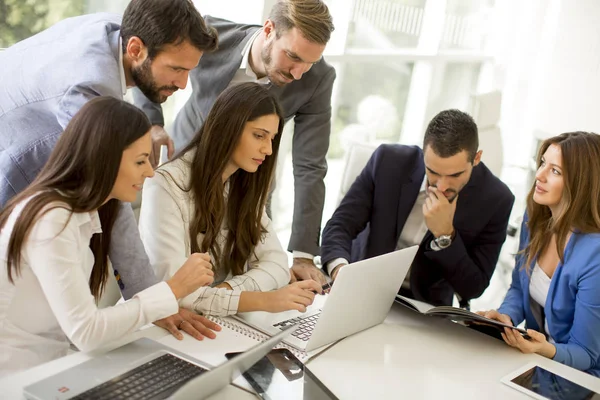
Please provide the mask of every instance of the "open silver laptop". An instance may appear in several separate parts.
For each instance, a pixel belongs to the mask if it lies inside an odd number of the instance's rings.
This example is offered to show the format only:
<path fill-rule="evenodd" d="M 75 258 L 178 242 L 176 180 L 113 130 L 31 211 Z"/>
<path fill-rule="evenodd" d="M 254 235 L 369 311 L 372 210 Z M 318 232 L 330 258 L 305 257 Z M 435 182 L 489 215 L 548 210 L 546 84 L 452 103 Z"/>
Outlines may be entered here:
<path fill-rule="evenodd" d="M 192 400 L 205 398 L 223 388 L 265 356 L 268 352 L 284 338 L 293 332 L 298 326 L 291 327 L 246 351 L 241 355 L 213 369 L 209 365 L 150 339 L 142 338 L 24 388 L 24 394 L 27 399 L 41 400 L 76 399 L 139 400 L 154 399 Z"/>
<path fill-rule="evenodd" d="M 417 252 L 419 246 L 413 246 L 408 248 L 350 264 L 340 269 L 329 294 L 324 299 L 317 297 L 312 305 L 308 307 L 307 312 L 290 311 L 279 313 L 257 312 L 239 313 L 235 317 L 254 328 L 272 336 L 287 326 L 300 324 L 299 329 L 283 341 L 303 351 L 313 350 L 383 322 L 386 317 Z"/>

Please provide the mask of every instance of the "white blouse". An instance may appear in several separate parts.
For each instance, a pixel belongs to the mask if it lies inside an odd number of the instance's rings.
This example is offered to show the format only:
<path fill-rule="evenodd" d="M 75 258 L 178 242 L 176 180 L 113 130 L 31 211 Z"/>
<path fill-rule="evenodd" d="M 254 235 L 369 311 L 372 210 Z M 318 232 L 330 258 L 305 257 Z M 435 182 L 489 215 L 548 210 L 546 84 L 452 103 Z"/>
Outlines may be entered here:
<path fill-rule="evenodd" d="M 130 300 L 113 307 L 98 309 L 89 287 L 89 281 L 95 258 L 89 246 L 92 235 L 101 231 L 98 213 L 71 213 L 63 208 L 56 208 L 48 212 L 34 224 L 22 249 L 20 276 L 13 273 L 14 285 L 8 281 L 6 262 L 6 251 L 16 218 L 29 200 L 25 200 L 14 209 L 0 235 L 0 376 L 37 365 L 65 355 L 69 347 L 69 340 L 82 351 L 89 351 L 134 331 L 144 325 L 178 312 L 178 303 L 168 285 L 162 282 L 139 293 Z"/>
<path fill-rule="evenodd" d="M 191 192 L 184 192 L 181 187 L 187 188 L 192 151 L 182 158 L 162 166 L 152 179 L 147 179 L 144 185 L 139 225 L 142 240 L 151 263 L 159 279 L 169 279 L 185 262 L 191 253 L 191 247 L 189 239 L 189 228 L 194 206 Z M 280 288 L 288 284 L 290 279 L 290 272 L 287 256 L 273 230 L 272 223 L 264 211 L 261 223 L 267 230 L 246 264 L 244 274 L 232 277 L 231 272 L 223 279 L 234 289 L 203 287 L 180 301 L 181 306 L 203 314 L 224 316 L 237 313 L 241 291 L 268 291 Z M 224 228 L 218 240 L 220 244 L 224 243 L 227 232 Z M 198 234 L 197 242 L 201 243 L 204 235 Z M 214 285 L 222 283 L 215 279 Z M 217 278 L 219 274 L 215 272 Z"/>
<path fill-rule="evenodd" d="M 530 283 L 530 294 L 534 301 L 536 301 L 544 309 L 551 282 L 551 278 L 547 276 L 545 272 L 541 268 L 537 262 L 536 262 L 531 274 Z M 549 333 L 547 319 L 545 319 L 545 326 L 544 328 L 547 334 L 550 335 Z M 549 341 L 553 344 L 553 339 L 549 336 Z"/>

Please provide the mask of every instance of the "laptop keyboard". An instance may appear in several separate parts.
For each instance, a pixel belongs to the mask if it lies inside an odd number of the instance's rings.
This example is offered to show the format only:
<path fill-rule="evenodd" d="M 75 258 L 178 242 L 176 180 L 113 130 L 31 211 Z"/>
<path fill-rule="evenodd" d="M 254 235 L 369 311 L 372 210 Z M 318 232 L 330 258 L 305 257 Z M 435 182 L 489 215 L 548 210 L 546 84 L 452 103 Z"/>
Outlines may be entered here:
<path fill-rule="evenodd" d="M 273 325 L 273 326 L 282 330 L 291 325 L 300 324 L 298 329 L 291 335 L 303 341 L 308 341 L 313 331 L 317 321 L 321 314 L 319 309 L 319 312 L 310 316 L 306 317 L 297 317 L 283 321 Z"/>
<path fill-rule="evenodd" d="M 117 400 L 121 399 L 134 400 L 165 399 L 191 379 L 207 371 L 203 368 L 170 354 L 165 354 L 148 362 L 109 381 L 93 388 L 73 398 L 73 399 L 100 400 Z"/>

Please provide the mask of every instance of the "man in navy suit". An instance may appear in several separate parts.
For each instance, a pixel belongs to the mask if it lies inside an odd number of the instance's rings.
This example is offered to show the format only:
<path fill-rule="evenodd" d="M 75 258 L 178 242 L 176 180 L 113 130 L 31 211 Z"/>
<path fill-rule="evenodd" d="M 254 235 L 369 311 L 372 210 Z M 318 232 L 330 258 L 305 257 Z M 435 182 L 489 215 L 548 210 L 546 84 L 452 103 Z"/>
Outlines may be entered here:
<path fill-rule="evenodd" d="M 414 245 L 419 245 L 419 249 L 399 293 L 435 305 L 451 305 L 455 293 L 463 303 L 482 294 L 488 285 L 505 239 L 508 222 L 514 199 L 510 190 L 481 163 L 477 126 L 469 115 L 457 110 L 445 110 L 436 115 L 428 125 L 424 138 L 423 148 L 394 144 L 380 146 L 374 153 L 325 227 L 322 240 L 322 263 L 334 280 L 340 268 L 348 263 L 376 256 Z"/>

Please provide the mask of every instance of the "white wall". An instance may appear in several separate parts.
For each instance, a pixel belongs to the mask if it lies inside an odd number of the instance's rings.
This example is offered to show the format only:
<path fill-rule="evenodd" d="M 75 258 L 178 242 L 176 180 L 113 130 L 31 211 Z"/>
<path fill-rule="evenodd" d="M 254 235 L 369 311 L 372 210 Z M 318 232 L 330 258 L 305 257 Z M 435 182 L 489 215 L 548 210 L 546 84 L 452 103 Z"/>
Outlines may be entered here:
<path fill-rule="evenodd" d="M 505 158 L 505 165 L 526 165 L 531 150 L 532 138 L 532 131 L 527 125 L 528 118 L 532 102 L 531 96 L 533 92 L 532 84 L 536 76 L 540 74 L 538 60 L 543 59 L 540 44 L 542 39 L 552 27 L 549 21 L 550 3 L 555 0 L 533 0 L 522 2 L 518 0 L 496 2 L 494 17 L 494 26 L 488 50 L 495 58 L 491 73 L 493 77 L 491 87 L 485 88 L 491 90 L 498 89 L 503 93 L 502 110 L 500 125 L 505 149 L 511 149 L 504 152 Z"/>
<path fill-rule="evenodd" d="M 539 101 L 537 109 L 532 118 L 532 123 L 541 130 L 554 134 L 577 130 L 600 132 L 600 0 L 563 0 L 558 25 L 558 33 L 555 39 L 553 49 L 546 66 L 544 84 L 539 89 Z"/>
<path fill-rule="evenodd" d="M 514 0 L 497 2 L 496 17 L 504 26 L 497 28 L 492 50 L 495 57 L 492 89 L 500 89 L 503 93 L 501 125 L 505 147 L 511 150 L 505 152 L 506 164 L 525 166 L 533 152 L 534 134 L 552 135 L 573 130 L 586 130 L 600 133 L 600 115 L 598 108 L 600 99 L 600 0 L 532 0 L 524 2 Z"/>

